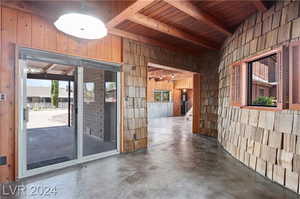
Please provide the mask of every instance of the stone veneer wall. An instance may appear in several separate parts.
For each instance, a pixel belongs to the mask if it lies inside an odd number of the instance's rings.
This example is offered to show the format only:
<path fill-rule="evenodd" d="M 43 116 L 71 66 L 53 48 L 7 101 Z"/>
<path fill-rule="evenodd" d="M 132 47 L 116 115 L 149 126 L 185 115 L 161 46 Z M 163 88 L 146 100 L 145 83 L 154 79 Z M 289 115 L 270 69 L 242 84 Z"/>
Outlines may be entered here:
<path fill-rule="evenodd" d="M 230 78 L 229 69 L 229 65 L 234 62 L 258 54 L 262 51 L 273 49 L 294 40 L 298 40 L 300 35 L 299 2 L 279 1 L 267 11 L 263 13 L 256 13 L 243 22 L 238 28 L 232 37 L 228 38 L 223 45 L 221 60 L 219 67 L 219 93 L 218 126 L 218 139 L 222 146 L 231 154 L 247 166 L 255 170 L 262 175 L 296 192 L 298 191 L 300 168 L 300 112 L 296 111 L 285 110 L 276 112 L 242 109 L 235 107 L 229 106 L 229 84 Z"/>
<path fill-rule="evenodd" d="M 208 135 L 216 136 L 217 128 L 217 98 L 218 90 L 217 65 L 218 61 L 215 57 L 219 57 L 217 52 L 213 52 L 199 53 L 199 58 L 178 53 L 158 47 L 148 45 L 127 39 L 123 39 L 123 63 L 124 80 L 125 89 L 123 94 L 124 102 L 124 121 L 124 151 L 126 152 L 135 151 L 143 148 L 147 148 L 147 104 L 146 100 L 147 78 L 147 64 L 150 62 L 165 65 L 197 72 L 201 72 L 203 78 L 201 78 L 201 88 L 202 90 L 201 101 L 203 101 L 201 108 L 202 115 L 200 123 L 204 133 Z M 215 73 L 214 77 L 210 76 Z"/>

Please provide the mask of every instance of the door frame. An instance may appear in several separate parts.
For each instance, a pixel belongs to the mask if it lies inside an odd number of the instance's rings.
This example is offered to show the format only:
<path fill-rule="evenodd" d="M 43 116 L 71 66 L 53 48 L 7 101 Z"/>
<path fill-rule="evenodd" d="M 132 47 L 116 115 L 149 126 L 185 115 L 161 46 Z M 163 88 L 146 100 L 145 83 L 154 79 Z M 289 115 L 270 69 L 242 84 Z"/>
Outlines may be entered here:
<path fill-rule="evenodd" d="M 120 116 L 121 112 L 121 64 L 112 63 L 72 56 L 43 51 L 24 47 L 16 46 L 15 51 L 16 60 L 15 63 L 15 115 L 16 121 L 15 125 L 16 129 L 16 167 L 15 171 L 16 173 L 16 179 L 20 179 L 44 173 L 53 171 L 72 166 L 96 160 L 110 156 L 120 154 L 121 118 Z M 77 98 L 78 109 L 77 120 L 77 155 L 76 159 L 56 164 L 30 170 L 27 169 L 27 139 L 24 127 L 24 108 L 26 92 L 26 79 L 23 68 L 26 67 L 26 60 L 29 59 L 34 60 L 34 54 L 49 56 L 46 60 L 60 61 L 55 59 L 60 57 L 67 60 L 70 59 L 70 65 L 74 65 L 74 67 L 78 67 L 77 73 L 78 77 Z M 117 79 L 117 120 L 116 124 L 117 138 L 117 149 L 101 153 L 85 156 L 83 156 L 83 123 L 82 119 L 83 115 L 83 67 L 88 64 L 91 64 L 97 68 L 98 65 L 104 66 L 99 69 L 109 69 L 109 67 L 116 67 Z"/>

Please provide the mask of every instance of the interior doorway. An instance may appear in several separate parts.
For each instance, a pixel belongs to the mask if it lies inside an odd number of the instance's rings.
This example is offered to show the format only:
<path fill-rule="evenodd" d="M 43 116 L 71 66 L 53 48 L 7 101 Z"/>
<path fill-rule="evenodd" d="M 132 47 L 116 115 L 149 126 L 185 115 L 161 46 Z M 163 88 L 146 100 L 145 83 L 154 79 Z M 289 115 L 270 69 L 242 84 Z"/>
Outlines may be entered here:
<path fill-rule="evenodd" d="M 165 130 L 168 126 L 172 126 L 171 123 L 176 122 L 184 123 L 187 127 L 192 133 L 193 111 L 194 99 L 194 94 L 193 83 L 194 73 L 192 72 L 174 68 L 167 66 L 152 63 L 148 63 L 148 68 L 147 93 L 147 99 L 148 121 L 149 126 L 148 131 L 150 135 L 149 143 L 152 145 L 163 142 L 166 135 L 165 134 L 172 131 Z M 166 124 L 170 121 L 170 125 Z"/>
<path fill-rule="evenodd" d="M 148 118 L 172 117 L 181 116 L 185 116 L 189 111 L 192 112 L 193 104 L 193 77 L 194 73 L 187 71 L 157 64 L 149 63 L 148 68 L 147 96 L 148 112 Z"/>
<path fill-rule="evenodd" d="M 18 152 L 19 172 L 19 178 L 35 175 L 41 173 L 119 153 L 119 107 L 120 102 L 119 87 L 119 65 L 82 59 L 75 57 L 66 56 L 35 50 L 25 48 L 21 48 L 17 62 L 17 95 L 18 97 L 17 102 L 19 153 Z"/>

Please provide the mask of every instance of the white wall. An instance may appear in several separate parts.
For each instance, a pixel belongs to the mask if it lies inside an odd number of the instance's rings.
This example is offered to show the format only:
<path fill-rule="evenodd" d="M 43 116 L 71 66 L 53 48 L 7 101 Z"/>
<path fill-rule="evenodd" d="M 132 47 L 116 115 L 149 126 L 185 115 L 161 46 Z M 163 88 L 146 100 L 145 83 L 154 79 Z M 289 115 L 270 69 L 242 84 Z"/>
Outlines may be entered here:
<path fill-rule="evenodd" d="M 168 117 L 172 117 L 173 115 L 173 102 L 149 102 L 147 103 L 148 113 L 148 118 L 153 118 Z"/>

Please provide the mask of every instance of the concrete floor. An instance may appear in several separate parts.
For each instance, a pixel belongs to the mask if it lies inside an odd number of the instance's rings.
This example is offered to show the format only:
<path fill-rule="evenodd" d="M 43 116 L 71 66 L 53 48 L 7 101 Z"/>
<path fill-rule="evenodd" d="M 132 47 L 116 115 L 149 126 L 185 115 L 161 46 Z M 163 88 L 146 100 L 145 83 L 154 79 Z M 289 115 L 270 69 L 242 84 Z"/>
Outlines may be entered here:
<path fill-rule="evenodd" d="M 119 155 L 50 173 L 41 175 L 23 180 L 19 182 L 27 188 L 27 194 L 21 194 L 17 197 L 1 197 L 4 198 L 36 198 L 40 199 L 44 198 L 79 199 L 133 199 L 137 198 L 146 199 L 170 199 L 174 198 L 183 199 L 187 198 L 204 199 L 230 199 L 234 198 L 251 199 L 274 199 L 297 198 L 295 194 L 276 184 L 272 183 L 244 166 L 226 153 L 222 149 L 213 138 L 192 135 L 191 130 L 191 123 L 183 118 L 163 118 L 150 121 L 149 133 L 151 138 L 149 151 L 139 152 L 129 154 Z M 34 196 L 32 192 L 36 187 L 40 187 L 42 194 L 48 187 L 55 188 L 57 193 L 51 192 L 45 198 L 39 194 Z M 10 185 L 3 185 L 0 189 L 2 196 L 9 193 Z M 2 191 L 6 190 L 5 194 Z"/>

